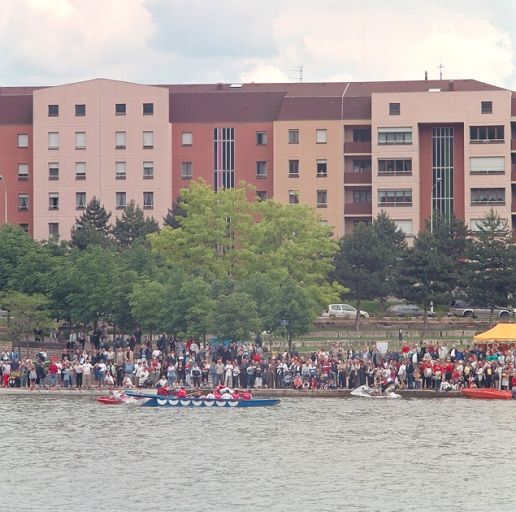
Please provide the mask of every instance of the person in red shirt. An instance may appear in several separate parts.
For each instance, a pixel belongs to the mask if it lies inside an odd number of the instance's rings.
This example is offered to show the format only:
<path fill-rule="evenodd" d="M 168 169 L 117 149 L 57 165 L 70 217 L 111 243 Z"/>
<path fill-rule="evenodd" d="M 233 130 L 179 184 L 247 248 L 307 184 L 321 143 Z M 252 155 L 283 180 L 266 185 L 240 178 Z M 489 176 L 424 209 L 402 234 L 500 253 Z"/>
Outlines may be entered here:
<path fill-rule="evenodd" d="M 182 387 L 181 387 L 177 390 L 176 395 L 176 397 L 180 399 L 188 397 L 187 396 L 186 390 Z"/>
<path fill-rule="evenodd" d="M 236 389 L 235 389 L 232 394 L 232 398 L 235 400 L 239 400 L 241 398 L 240 395 L 239 391 Z"/>
<path fill-rule="evenodd" d="M 57 384 L 57 380 L 58 368 L 55 362 L 56 361 L 51 361 L 51 362 L 48 369 L 49 375 L 49 387 L 54 390 Z"/>
<path fill-rule="evenodd" d="M 219 389 L 217 387 L 213 392 L 214 397 L 218 400 L 219 398 L 220 400 L 222 396 Z"/>
<path fill-rule="evenodd" d="M 242 395 L 242 400 L 251 400 L 252 398 L 252 396 L 249 390 L 245 390 Z"/>

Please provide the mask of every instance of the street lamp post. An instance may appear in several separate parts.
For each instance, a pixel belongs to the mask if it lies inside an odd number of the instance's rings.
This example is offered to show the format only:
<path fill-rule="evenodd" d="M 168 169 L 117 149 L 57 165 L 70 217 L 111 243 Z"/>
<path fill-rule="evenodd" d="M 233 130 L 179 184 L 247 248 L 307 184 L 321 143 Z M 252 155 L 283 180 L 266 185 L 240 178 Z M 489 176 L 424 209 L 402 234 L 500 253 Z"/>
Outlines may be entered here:
<path fill-rule="evenodd" d="M 4 177 L 2 176 L 4 175 L 0 175 L 0 181 L 3 182 L 4 188 L 4 223 L 7 224 L 8 220 L 7 214 L 8 216 L 7 203 L 7 185 Z"/>
<path fill-rule="evenodd" d="M 433 219 L 434 211 L 433 204 L 434 196 L 433 198 L 434 192 L 435 188 L 436 190 L 437 185 L 443 181 L 441 177 L 437 178 L 436 178 L 435 184 L 433 186 L 431 192 L 431 217 L 430 232 L 433 233 Z"/>

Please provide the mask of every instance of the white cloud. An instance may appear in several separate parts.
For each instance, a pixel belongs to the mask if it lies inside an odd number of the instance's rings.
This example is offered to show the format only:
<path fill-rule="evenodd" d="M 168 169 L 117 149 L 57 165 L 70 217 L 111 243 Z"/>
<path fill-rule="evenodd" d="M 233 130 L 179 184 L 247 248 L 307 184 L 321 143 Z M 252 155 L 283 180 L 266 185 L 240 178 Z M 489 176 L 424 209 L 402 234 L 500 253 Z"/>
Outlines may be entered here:
<path fill-rule="evenodd" d="M 511 24 L 501 21 L 504 1 L 488 4 L 475 0 L 467 10 L 464 2 L 452 3 L 445 0 L 411 3 L 393 0 L 388 4 L 373 0 L 359 2 L 344 0 L 294 0 L 246 2 L 245 9 L 239 0 L 221 0 L 205 9 L 202 1 L 182 0 L 0 0 L 0 44 L 4 51 L 0 64 L 0 84 L 45 84 L 66 82 L 101 76 L 145 83 L 212 82 L 256 81 L 261 82 L 295 81 L 297 67 L 302 64 L 304 81 L 391 80 L 422 79 L 427 69 L 431 78 L 438 78 L 437 64 L 443 60 L 445 78 L 472 78 L 507 87 L 516 85 L 513 52 L 516 40 Z"/>

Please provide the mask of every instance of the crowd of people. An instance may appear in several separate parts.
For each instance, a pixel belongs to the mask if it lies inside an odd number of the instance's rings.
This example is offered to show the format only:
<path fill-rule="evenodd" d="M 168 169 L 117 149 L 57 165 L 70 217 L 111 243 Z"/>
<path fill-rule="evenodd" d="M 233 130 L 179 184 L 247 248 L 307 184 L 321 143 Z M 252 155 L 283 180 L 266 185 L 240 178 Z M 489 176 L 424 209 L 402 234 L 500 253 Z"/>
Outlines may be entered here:
<path fill-rule="evenodd" d="M 204 345 L 193 339 L 184 339 L 163 334 L 153 341 L 139 331 L 129 337 L 111 337 L 100 335 L 92 343 L 92 350 L 86 350 L 82 339 L 73 333 L 61 354 L 50 357 L 43 352 L 33 359 L 22 359 L 17 352 L 4 352 L 1 357 L 0 370 L 2 387 L 87 389 L 98 388 L 155 388 L 166 383 L 168 388 L 206 389 L 221 386 L 240 389 L 279 388 L 290 389 L 353 389 L 362 385 L 377 387 L 393 384 L 399 388 L 427 390 L 459 390 L 465 387 L 477 387 L 509 389 L 516 385 L 515 346 L 489 345 L 472 347 L 454 346 L 432 342 L 404 343 L 395 350 L 381 352 L 374 343 L 362 349 L 345 348 L 341 343 L 334 343 L 317 351 L 306 353 L 295 351 L 272 354 L 259 343 L 217 343 Z"/>

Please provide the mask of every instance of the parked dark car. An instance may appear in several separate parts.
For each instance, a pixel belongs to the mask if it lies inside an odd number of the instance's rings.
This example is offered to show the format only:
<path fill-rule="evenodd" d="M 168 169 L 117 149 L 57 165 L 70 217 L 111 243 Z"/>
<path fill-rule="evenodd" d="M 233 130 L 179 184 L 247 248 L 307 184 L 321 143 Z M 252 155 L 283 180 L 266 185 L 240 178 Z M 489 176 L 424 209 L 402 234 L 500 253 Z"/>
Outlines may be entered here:
<path fill-rule="evenodd" d="M 396 305 L 393 305 L 386 309 L 386 316 L 405 317 L 420 317 L 424 316 L 424 312 L 419 306 L 411 304 L 400 304 Z M 437 315 L 435 313 L 428 311 L 427 315 L 430 317 L 434 317 Z"/>

